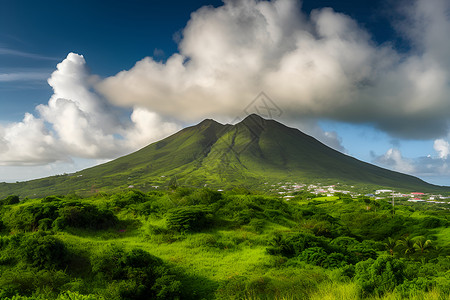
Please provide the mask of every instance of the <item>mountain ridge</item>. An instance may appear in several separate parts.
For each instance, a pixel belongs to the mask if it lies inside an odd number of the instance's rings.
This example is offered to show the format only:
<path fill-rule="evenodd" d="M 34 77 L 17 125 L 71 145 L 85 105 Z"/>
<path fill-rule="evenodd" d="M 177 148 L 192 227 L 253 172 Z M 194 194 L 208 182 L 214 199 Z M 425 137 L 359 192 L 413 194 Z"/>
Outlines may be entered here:
<path fill-rule="evenodd" d="M 265 119 L 255 114 L 251 114 L 235 125 L 223 124 L 211 119 L 206 119 L 196 125 L 185 128 L 166 138 L 148 145 L 135 152 L 106 163 L 80 171 L 74 174 L 49 177 L 15 184 L 0 184 L 0 197 L 13 193 L 31 197 L 59 193 L 92 193 L 127 188 L 131 186 L 145 190 L 156 186 L 161 187 L 175 184 L 193 186 L 207 186 L 230 189 L 237 186 L 256 188 L 267 182 L 292 181 L 307 183 L 319 182 L 332 184 L 339 182 L 364 186 L 429 191 L 450 191 L 450 187 L 442 187 L 429 184 L 416 177 L 385 169 L 359 160 L 328 147 L 311 136 L 271 119 Z"/>

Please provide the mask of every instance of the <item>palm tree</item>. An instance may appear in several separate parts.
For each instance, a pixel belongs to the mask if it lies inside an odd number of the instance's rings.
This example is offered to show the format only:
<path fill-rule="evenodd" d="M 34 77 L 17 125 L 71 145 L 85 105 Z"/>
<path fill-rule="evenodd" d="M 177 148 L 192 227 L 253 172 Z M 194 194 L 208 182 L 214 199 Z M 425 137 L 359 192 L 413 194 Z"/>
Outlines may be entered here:
<path fill-rule="evenodd" d="M 401 246 L 405 255 L 409 255 L 415 252 L 414 242 L 409 236 L 405 236 L 404 238 L 398 241 L 397 240 L 397 244 Z"/>
<path fill-rule="evenodd" d="M 425 238 L 425 237 L 422 236 L 417 238 L 413 246 L 415 249 L 420 250 L 421 254 L 425 253 L 423 252 L 425 251 L 432 246 L 431 244 L 431 240 Z"/>
<path fill-rule="evenodd" d="M 392 257 L 394 254 L 394 249 L 397 245 L 397 241 L 396 241 L 390 237 L 388 237 L 388 239 L 386 243 L 384 243 L 386 249 L 390 254 Z"/>

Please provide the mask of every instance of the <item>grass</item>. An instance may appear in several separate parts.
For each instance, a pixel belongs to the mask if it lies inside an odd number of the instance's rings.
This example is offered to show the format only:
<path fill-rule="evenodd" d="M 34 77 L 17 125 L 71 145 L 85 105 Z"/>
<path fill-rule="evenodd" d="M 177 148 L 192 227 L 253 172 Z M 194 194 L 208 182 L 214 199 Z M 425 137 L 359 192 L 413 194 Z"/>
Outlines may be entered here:
<path fill-rule="evenodd" d="M 437 244 L 444 247 L 450 243 L 450 230 L 443 225 L 437 228 L 418 228 L 426 216 L 434 216 L 444 220 L 448 219 L 447 215 L 439 210 L 421 210 L 399 204 L 397 216 L 390 215 L 390 206 L 381 202 L 378 211 L 367 210 L 367 203 L 362 200 L 343 201 L 337 197 L 321 197 L 297 203 L 263 195 L 238 195 L 223 192 L 220 197 L 209 204 L 214 210 L 214 220 L 210 225 L 197 232 L 177 232 L 168 228 L 166 222 L 171 208 L 188 205 L 190 200 L 197 204 L 210 199 L 198 196 L 207 193 L 179 189 L 159 194 L 141 194 L 131 191 L 116 195 L 101 195 L 76 201 L 84 202 L 113 211 L 120 221 L 103 230 L 68 228 L 56 232 L 56 236 L 65 244 L 72 256 L 70 266 L 64 270 L 75 281 L 66 286 L 81 286 L 76 292 L 92 293 L 100 292 L 106 296 L 108 284 L 91 272 L 91 260 L 113 244 L 128 250 L 141 249 L 161 259 L 174 271 L 188 293 L 196 299 L 361 299 L 361 285 L 342 268 L 329 267 L 307 260 L 298 252 L 283 254 L 268 251 L 274 244 L 289 250 L 289 237 L 301 237 L 293 245 L 300 247 L 307 237 L 301 234 L 313 235 L 319 240 L 335 247 L 348 247 L 332 243 L 339 237 L 344 237 L 344 243 L 354 243 L 344 255 L 351 255 L 352 251 L 363 253 L 368 246 L 377 257 L 386 254 L 384 243 L 385 237 L 398 237 L 408 234 L 412 236 L 423 235 L 435 235 Z M 382 300 L 393 299 L 443 299 L 449 292 L 441 288 L 448 282 L 447 273 L 450 268 L 445 261 L 445 254 L 429 251 L 429 258 L 421 260 L 419 254 L 401 257 L 402 262 L 410 264 L 409 272 L 415 274 L 415 268 L 422 268 L 426 278 L 430 269 L 435 267 L 433 259 L 439 257 L 440 266 L 431 272 L 439 272 L 436 278 L 443 282 L 439 291 L 437 283 L 430 289 L 404 295 L 397 291 L 390 291 L 381 296 L 372 295 L 364 299 Z M 0 210 L 3 220 L 8 217 L 9 212 L 28 205 L 38 205 L 42 201 L 38 199 L 32 199 L 13 206 L 2 206 Z M 6 260 L 0 262 L 0 271 L 9 270 Z M 245 221 L 241 211 L 252 215 L 252 219 Z M 151 207 L 147 212 L 138 209 Z M 277 236 L 284 237 L 280 241 L 278 245 Z M 374 235 L 373 231 L 380 231 L 379 235 Z M 400 257 L 400 251 L 396 251 L 396 257 Z M 192 195 L 200 197 L 191 200 Z M 2 249 L 0 244 L 0 259 Z"/>

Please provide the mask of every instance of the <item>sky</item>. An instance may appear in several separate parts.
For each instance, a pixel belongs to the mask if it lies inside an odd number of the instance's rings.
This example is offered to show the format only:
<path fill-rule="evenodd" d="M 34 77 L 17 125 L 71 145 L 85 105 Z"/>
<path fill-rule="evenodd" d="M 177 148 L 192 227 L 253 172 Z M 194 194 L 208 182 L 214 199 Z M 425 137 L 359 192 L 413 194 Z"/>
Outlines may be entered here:
<path fill-rule="evenodd" d="M 431 183 L 450 186 L 450 38 L 450 0 L 376 0 L 372 1 L 340 0 L 271 0 L 182 1 L 136 0 L 122 1 L 74 0 L 0 0 L 0 182 L 14 182 L 77 171 L 128 154 L 206 118 L 212 118 L 223 123 L 232 123 L 244 118 L 250 106 L 258 107 L 259 95 L 265 95 L 277 109 L 273 114 L 269 111 L 261 114 L 297 128 L 335 149 L 364 161 L 397 171 L 417 176 Z"/>

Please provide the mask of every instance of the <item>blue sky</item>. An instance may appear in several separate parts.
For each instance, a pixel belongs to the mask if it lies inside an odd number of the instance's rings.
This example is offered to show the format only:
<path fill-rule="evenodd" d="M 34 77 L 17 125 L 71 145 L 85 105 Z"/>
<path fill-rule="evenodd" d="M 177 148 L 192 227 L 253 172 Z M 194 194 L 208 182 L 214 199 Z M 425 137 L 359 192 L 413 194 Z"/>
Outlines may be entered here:
<path fill-rule="evenodd" d="M 314 136 L 329 146 L 365 161 L 420 177 L 432 183 L 450 186 L 450 170 L 447 166 L 450 151 L 448 132 L 450 105 L 450 42 L 447 36 L 450 29 L 450 4 L 444 0 L 393 1 L 389 0 L 367 1 L 305 0 L 252 1 L 248 0 L 220 1 L 26 1 L 0 0 L 0 181 L 24 180 L 79 170 L 131 152 L 205 118 L 214 118 L 222 122 L 230 122 L 236 119 L 259 92 L 264 91 L 283 110 L 279 120 Z"/>

